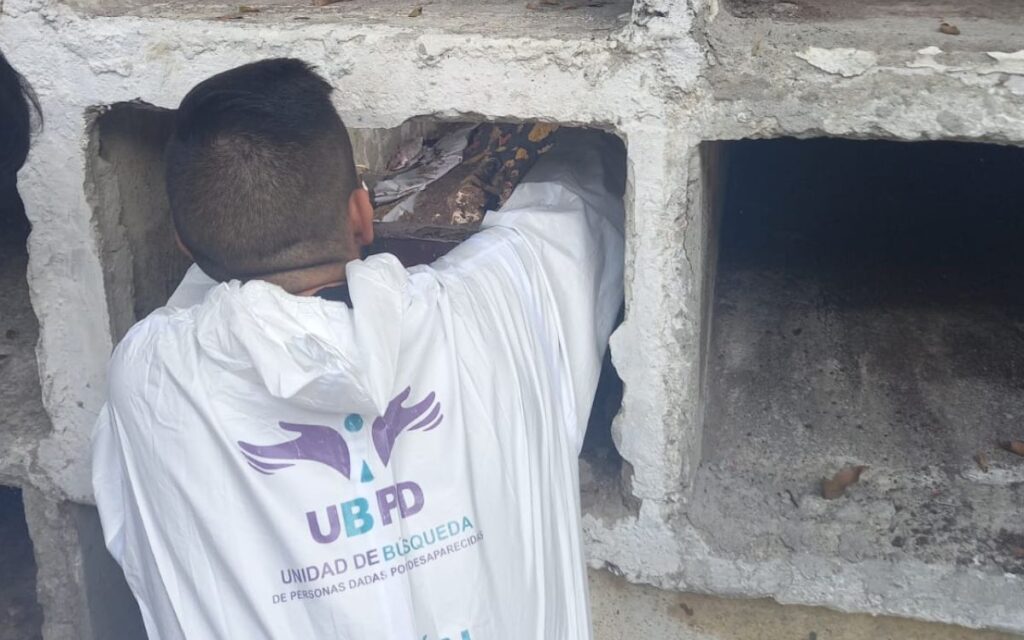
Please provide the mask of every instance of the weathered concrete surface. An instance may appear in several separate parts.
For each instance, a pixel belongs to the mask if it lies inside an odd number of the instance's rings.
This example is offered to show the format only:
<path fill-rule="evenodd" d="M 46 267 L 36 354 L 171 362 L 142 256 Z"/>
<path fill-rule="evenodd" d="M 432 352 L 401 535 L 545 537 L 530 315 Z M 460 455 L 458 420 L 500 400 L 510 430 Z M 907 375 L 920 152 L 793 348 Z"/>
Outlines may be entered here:
<path fill-rule="evenodd" d="M 776 0 L 723 0 L 728 12 L 744 18 L 763 17 L 782 22 L 854 20 L 889 17 L 912 17 L 934 30 L 943 20 L 959 26 L 964 19 L 972 22 L 964 23 L 967 34 L 972 30 L 965 26 L 976 20 L 994 19 L 1012 23 L 1024 21 L 1024 7 L 1014 0 L 990 0 L 968 3 L 946 0 L 937 0 L 933 2 L 892 2 L 888 0 L 862 0 L 856 4 L 834 0 L 802 0 L 795 2 Z"/>
<path fill-rule="evenodd" d="M 42 640 L 42 610 L 36 598 L 36 568 L 22 503 L 20 492 L 12 487 L 0 487 L 0 566 L 0 575 L 3 579 L 0 583 L 0 640 Z"/>
<path fill-rule="evenodd" d="M 884 9 L 875 3 L 857 5 L 813 0 L 809 2 L 743 2 L 769 9 L 771 20 L 759 9 L 752 18 L 737 18 L 724 8 L 714 13 L 706 33 L 710 63 L 705 74 L 713 101 L 706 110 L 705 137 L 710 139 L 818 135 L 891 139 L 983 139 L 991 141 L 1021 141 L 1023 130 L 1021 96 L 1024 79 L 1019 50 L 1024 40 L 1024 21 L 1004 18 L 1001 12 L 1020 10 L 1000 1 L 985 1 L 945 14 L 948 4 L 915 3 L 919 9 L 899 10 L 910 2 Z M 959 37 L 937 32 L 942 15 L 961 14 L 954 20 L 963 32 Z M 815 6 L 827 6 L 840 15 L 813 16 Z M 787 13 L 806 9 L 809 15 L 801 20 Z"/>
<path fill-rule="evenodd" d="M 855 612 L 867 601 L 874 610 L 970 625 L 1021 630 L 1024 595 L 1019 553 L 1024 531 L 1024 468 L 1018 458 L 997 450 L 1000 441 L 1019 436 L 1020 390 L 1024 351 L 1019 332 L 1022 229 L 1016 205 L 1024 196 L 1015 177 L 1024 169 L 1024 155 L 1019 149 L 964 146 L 794 142 L 741 143 L 758 154 L 720 153 L 728 178 L 705 177 L 712 201 L 724 198 L 723 260 L 719 268 L 708 375 L 709 392 L 702 461 L 693 491 L 674 517 L 642 505 L 639 524 L 620 518 L 609 528 L 609 518 L 593 510 L 587 517 L 593 545 L 630 545 L 636 565 L 612 568 L 663 586 L 734 595 L 761 593 L 786 602 L 816 603 Z M 818 482 L 850 462 L 873 467 L 842 502 L 820 499 Z M 636 527 L 609 542 L 608 529 Z M 982 472 L 973 457 L 985 453 L 990 470 Z"/>
<path fill-rule="evenodd" d="M 44 610 L 43 637 L 47 640 L 99 640 L 93 635 L 88 609 L 85 577 L 78 539 L 78 532 L 68 511 L 69 506 L 48 498 L 40 492 L 31 488 L 25 488 L 23 492 L 26 518 L 35 554 L 37 567 L 36 586 L 38 599 Z"/>
<path fill-rule="evenodd" d="M 173 112 L 144 105 L 119 104 L 97 111 L 93 116 L 88 146 L 87 175 L 100 245 L 112 334 L 116 342 L 137 321 L 164 304 L 183 276 L 189 262 L 176 246 L 165 187 L 163 153 L 173 127 Z"/>
<path fill-rule="evenodd" d="M 38 599 L 43 608 L 43 637 L 47 640 L 143 640 L 145 636 L 138 608 L 133 600 L 119 568 L 104 547 L 98 516 L 95 508 L 52 499 L 31 487 L 23 491 L 26 518 L 37 565 L 36 588 Z"/>
<path fill-rule="evenodd" d="M 1024 460 L 1000 449 L 998 444 L 1020 436 L 1024 380 L 1024 299 L 1018 289 L 1024 269 L 1019 250 L 1024 234 L 1018 210 L 1024 191 L 1016 177 L 1024 168 L 1024 149 L 955 143 L 909 144 L 814 140 L 730 144 L 731 175 L 713 320 L 704 462 L 690 508 L 690 520 L 706 530 L 720 530 L 711 545 L 748 558 L 807 553 L 854 562 L 882 560 L 968 567 L 992 575 L 992 583 L 1024 572 Z M 820 479 L 851 463 L 871 466 L 847 500 L 821 501 Z"/>
<path fill-rule="evenodd" d="M 1019 457 L 1000 449 L 998 444 L 1018 436 L 1024 404 L 1017 372 L 1024 360 L 1024 344 L 1010 310 L 994 301 L 952 308 L 886 305 L 882 300 L 909 285 L 890 272 L 867 272 L 874 285 L 843 283 L 839 278 L 786 270 L 728 270 L 720 274 L 711 371 L 706 456 L 688 514 L 698 528 L 721 531 L 710 541 L 714 549 L 752 560 L 805 553 L 852 562 L 885 561 L 961 566 L 992 575 L 993 586 L 1007 579 L 1016 584 L 1024 570 L 1024 515 L 1024 465 Z M 870 466 L 843 500 L 822 500 L 820 482 L 850 463 Z M 978 287 L 977 280 L 955 281 L 944 272 L 911 275 L 911 285 L 941 287 L 916 293 L 937 297 L 964 294 L 972 289 L 949 291 L 950 284 Z M 1020 279 L 1003 284 L 1012 293 Z M 985 455 L 984 468 L 974 458 Z"/>
<path fill-rule="evenodd" d="M 689 593 L 677 593 L 632 584 L 605 571 L 590 571 L 590 583 L 595 640 L 621 640 L 625 638 L 639 638 L 675 640 L 1008 640 L 1017 636 L 991 631 L 977 631 L 956 627 L 896 618 L 843 614 L 820 608 L 793 605 L 783 606 L 769 600 L 734 600 Z"/>
<path fill-rule="evenodd" d="M 172 108 L 192 84 L 218 71 L 261 57 L 289 55 L 312 61 L 338 89 L 334 99 L 351 127 L 391 130 L 415 115 L 451 119 L 539 119 L 604 128 L 621 136 L 628 144 L 626 320 L 612 340 L 613 358 L 627 389 L 613 435 L 623 461 L 598 466 L 585 524 L 592 564 L 613 566 L 630 579 L 662 586 L 826 605 L 830 607 L 1024 630 L 1020 578 L 980 573 L 969 567 L 891 562 L 853 562 L 838 555 L 751 559 L 714 545 L 718 531 L 696 527 L 689 514 L 704 459 L 704 389 L 715 259 L 715 175 L 728 170 L 701 141 L 750 137 L 827 135 L 859 138 L 1024 141 L 1024 64 L 1017 50 L 1024 41 L 1021 22 L 1004 19 L 1013 8 L 992 0 L 953 13 L 963 35 L 946 37 L 923 12 L 888 10 L 874 2 L 853 12 L 821 0 L 810 2 L 722 4 L 718 1 L 642 0 L 626 5 L 531 10 L 523 4 L 445 0 L 426 5 L 422 17 L 410 18 L 408 4 L 357 0 L 321 10 L 267 1 L 258 14 L 217 21 L 238 6 L 192 2 L 5 0 L 0 18 L 0 44 L 40 93 L 47 121 L 21 182 L 35 230 L 30 240 L 29 282 L 41 333 L 38 351 L 44 404 L 54 426 L 27 463 L 38 483 L 76 501 L 89 502 L 88 437 L 103 396 L 105 361 L 115 336 L 138 310 L 133 290 L 138 262 L 127 229 L 112 211 L 124 211 L 138 185 L 94 178 L 102 154 L 89 134 L 96 107 L 138 99 L 159 107 Z"/>
<path fill-rule="evenodd" d="M 104 294 L 101 242 L 93 235 L 95 186 L 86 182 L 86 115 L 93 106 L 138 99 L 162 107 L 173 107 L 193 84 L 215 72 L 262 56 L 293 55 L 314 62 L 337 87 L 336 100 L 349 125 L 358 128 L 395 127 L 411 116 L 537 118 L 613 128 L 637 144 L 647 136 L 662 141 L 662 127 L 645 123 L 663 121 L 669 105 L 655 97 L 666 84 L 660 77 L 694 83 L 700 54 L 693 45 L 682 50 L 671 66 L 628 41 L 625 21 L 611 22 L 618 30 L 581 30 L 575 38 L 518 36 L 514 28 L 496 31 L 494 24 L 473 22 L 476 32 L 463 28 L 448 29 L 444 19 L 413 21 L 396 19 L 365 25 L 355 16 L 338 13 L 329 21 L 277 21 L 271 38 L 264 23 L 240 21 L 213 21 L 203 12 L 192 17 L 187 7 L 172 17 L 92 17 L 56 1 L 18 0 L 5 2 L 0 34 L 13 62 L 36 84 L 49 123 L 37 142 L 22 181 L 30 217 L 37 225 L 31 241 L 30 281 L 41 328 L 40 363 L 46 404 L 54 425 L 54 437 L 44 443 L 41 464 L 68 495 L 77 500 L 90 500 L 86 464 L 81 455 L 102 396 L 104 361 L 111 347 L 109 313 Z M 663 152 L 655 170 L 642 170 L 644 182 L 663 182 L 667 157 Z M 653 471 L 646 483 L 659 485 L 655 493 L 665 493 L 672 484 Z M 527 26 L 553 21 L 523 9 L 521 18 Z M 679 248 L 645 246 L 642 251 L 654 250 L 666 259 Z M 659 399 L 650 424 L 662 424 Z M 664 208 L 658 198 L 640 205 Z M 633 268 L 649 268 L 641 257 Z M 562 12 L 572 24 L 577 14 Z M 674 465 L 659 461 L 662 470 Z"/>
<path fill-rule="evenodd" d="M 46 485 L 46 478 L 35 468 L 35 453 L 38 443 L 50 433 L 50 421 L 43 408 L 34 349 L 38 335 L 38 329 L 29 299 L 26 266 L 28 258 L 25 248 L 24 232 L 8 229 L 6 224 L 0 224 L 0 260 L 0 348 L 0 467 L 0 484 L 18 485 L 30 478 L 35 482 Z"/>

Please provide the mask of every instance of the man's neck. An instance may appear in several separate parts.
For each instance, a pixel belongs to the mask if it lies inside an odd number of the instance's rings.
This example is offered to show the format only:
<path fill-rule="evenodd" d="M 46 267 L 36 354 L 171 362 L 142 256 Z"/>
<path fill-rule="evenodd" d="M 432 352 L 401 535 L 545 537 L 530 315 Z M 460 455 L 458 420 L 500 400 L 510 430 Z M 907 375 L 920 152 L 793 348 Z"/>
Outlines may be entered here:
<path fill-rule="evenodd" d="M 339 262 L 277 273 L 261 278 L 266 281 L 278 285 L 293 295 L 304 296 L 310 296 L 327 287 L 336 286 L 344 283 L 346 278 L 345 268 L 346 262 Z"/>

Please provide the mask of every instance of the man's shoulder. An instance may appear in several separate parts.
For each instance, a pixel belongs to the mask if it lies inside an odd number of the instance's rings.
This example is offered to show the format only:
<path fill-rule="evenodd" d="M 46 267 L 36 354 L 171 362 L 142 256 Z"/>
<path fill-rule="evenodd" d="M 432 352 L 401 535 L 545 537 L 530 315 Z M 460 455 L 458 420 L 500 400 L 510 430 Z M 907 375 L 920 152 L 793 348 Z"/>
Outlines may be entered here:
<path fill-rule="evenodd" d="M 187 331 L 188 320 L 183 313 L 166 308 L 162 308 L 153 312 L 132 326 L 115 347 L 108 366 L 108 373 L 112 398 L 115 391 L 134 387 L 140 382 L 139 372 L 153 369 L 159 361 L 159 352 L 180 342 L 184 332 Z"/>
<path fill-rule="evenodd" d="M 146 348 L 152 348 L 162 337 L 181 329 L 175 325 L 180 325 L 183 314 L 179 311 L 167 307 L 163 307 L 154 311 L 134 324 L 126 333 L 115 348 L 115 353 L 127 351 L 131 352 Z"/>

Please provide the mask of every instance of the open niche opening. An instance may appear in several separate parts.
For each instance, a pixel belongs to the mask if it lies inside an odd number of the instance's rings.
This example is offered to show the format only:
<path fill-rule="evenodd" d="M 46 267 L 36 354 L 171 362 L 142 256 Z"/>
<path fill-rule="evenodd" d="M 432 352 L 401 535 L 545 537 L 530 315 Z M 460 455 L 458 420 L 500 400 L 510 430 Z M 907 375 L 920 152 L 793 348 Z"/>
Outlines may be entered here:
<path fill-rule="evenodd" d="M 36 598 L 36 567 L 20 491 L 14 487 L 0 486 L 0 574 L 3 578 L 0 582 L 0 640 L 42 640 L 42 610 Z"/>
<path fill-rule="evenodd" d="M 27 278 L 28 255 L 26 245 L 30 227 L 15 185 L 9 184 L 0 188 L 0 301 L 0 410 L 0 480 L 6 477 L 25 477 L 30 463 L 31 449 L 50 432 L 50 421 L 43 408 L 35 352 L 35 346 L 38 335 L 38 324 L 30 302 Z"/>
<path fill-rule="evenodd" d="M 0 188 L 0 301 L 0 383 L 0 640 L 41 639 L 42 611 L 36 597 L 36 568 L 20 490 L 7 484 L 17 484 L 27 476 L 34 446 L 50 432 L 50 422 L 43 409 L 34 349 L 38 333 L 38 325 L 30 302 L 26 276 L 27 260 L 26 242 L 30 227 L 14 183 L 5 182 Z"/>
<path fill-rule="evenodd" d="M 988 19 L 1012 22 L 1024 16 L 1019 3 L 996 0 L 981 0 L 970 3 L 950 3 L 939 0 L 921 0 L 913 2 L 892 2 L 888 0 L 865 0 L 855 3 L 843 2 L 839 0 L 726 0 L 724 4 L 726 11 L 740 18 L 763 18 L 787 22 L 804 21 L 819 21 L 860 20 L 884 18 L 897 18 L 958 20 L 963 19 L 971 20 Z"/>
<path fill-rule="evenodd" d="M 444 122 L 425 117 L 414 118 L 397 127 L 385 129 L 349 129 L 356 165 L 374 195 L 377 207 L 376 240 L 369 253 L 392 252 L 407 266 L 428 263 L 443 255 L 478 229 L 483 211 L 499 205 L 536 160 L 567 128 L 545 123 Z M 103 260 L 114 338 L 119 339 L 134 322 L 165 303 L 189 264 L 175 249 L 165 188 L 163 152 L 172 130 L 174 112 L 140 103 L 122 103 L 96 111 L 91 141 L 92 151 L 89 164 L 90 190 L 103 248 Z M 621 404 L 622 384 L 608 360 L 602 377 L 586 443 L 582 479 L 585 505 L 617 487 L 622 463 L 611 440 L 611 423 Z M 598 130 L 586 130 L 584 135 L 609 136 Z M 490 165 L 479 162 L 480 157 L 490 158 Z M 621 163 L 622 179 L 625 183 L 625 163 Z"/>
<path fill-rule="evenodd" d="M 1024 491 L 1024 460 L 1000 447 L 1005 441 L 1024 439 L 1024 217 L 1024 149 L 986 144 L 785 139 L 707 144 L 704 152 L 718 154 L 720 171 L 707 187 L 722 214 L 708 356 L 703 458 L 690 515 L 696 525 L 717 532 L 708 540 L 723 553 L 755 558 L 804 553 L 839 556 L 848 561 L 902 559 L 969 566 L 995 572 L 1024 573 Z M 821 480 L 850 465 L 864 465 L 863 475 L 838 498 L 825 498 Z"/>

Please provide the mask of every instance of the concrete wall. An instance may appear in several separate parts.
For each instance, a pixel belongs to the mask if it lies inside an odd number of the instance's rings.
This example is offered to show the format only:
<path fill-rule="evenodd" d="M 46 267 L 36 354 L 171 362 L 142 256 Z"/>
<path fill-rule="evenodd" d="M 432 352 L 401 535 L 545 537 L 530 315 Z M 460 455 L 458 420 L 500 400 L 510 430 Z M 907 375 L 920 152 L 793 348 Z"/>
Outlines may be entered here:
<path fill-rule="evenodd" d="M 122 103 L 94 110 L 90 127 L 86 168 L 88 193 L 98 233 L 112 335 L 116 342 L 136 321 L 164 304 L 190 264 L 176 247 L 170 218 L 163 173 L 163 152 L 173 126 L 173 112 L 144 105 Z"/>
<path fill-rule="evenodd" d="M 708 543 L 717 533 L 694 525 L 688 516 L 702 459 L 705 373 L 715 257 L 715 174 L 723 170 L 707 140 L 820 135 L 857 138 L 981 140 L 1012 143 L 1024 140 L 1024 63 L 1021 10 L 1006 3 L 982 2 L 963 10 L 945 7 L 963 34 L 940 35 L 933 11 L 868 2 L 851 9 L 821 0 L 796 3 L 641 0 L 565 9 L 509 3 L 438 0 L 411 19 L 408 5 L 394 0 L 345 2 L 323 8 L 266 2 L 259 13 L 223 20 L 237 5 L 192 2 L 5 0 L 0 18 L 0 42 L 11 60 L 36 87 L 48 122 L 20 179 L 31 222 L 29 281 L 40 330 L 38 357 L 44 404 L 54 427 L 34 448 L 34 473 L 57 499 L 89 504 L 88 437 L 104 393 L 104 365 L 113 342 L 133 316 L 152 305 L 130 293 L 137 264 L 166 255 L 161 247 L 152 257 L 131 252 L 132 242 L 165 236 L 166 228 L 141 222 L 138 212 L 162 207 L 152 190 L 119 182 L 118 164 L 153 152 L 162 130 L 159 122 L 141 123 L 142 139 L 124 140 L 125 122 L 104 134 L 106 106 L 135 100 L 171 109 L 192 85 L 215 72 L 262 57 L 293 55 L 314 63 L 338 89 L 334 99 L 350 127 L 391 130 L 411 118 L 541 120 L 602 128 L 623 137 L 628 147 L 626 318 L 611 342 L 615 365 L 625 384 L 625 398 L 612 435 L 623 460 L 625 496 L 609 490 L 591 501 L 584 523 L 591 564 L 664 589 L 719 593 L 1024 631 L 1024 584 L 1019 576 L 945 562 L 848 561 L 839 556 L 795 552 L 772 558 L 729 554 Z"/>
<path fill-rule="evenodd" d="M 26 516 L 37 562 L 37 596 L 43 608 L 43 637 L 47 640 L 141 640 L 146 638 L 139 611 L 118 566 L 105 549 L 97 511 L 94 507 L 56 500 L 30 487 L 24 494 Z"/>

